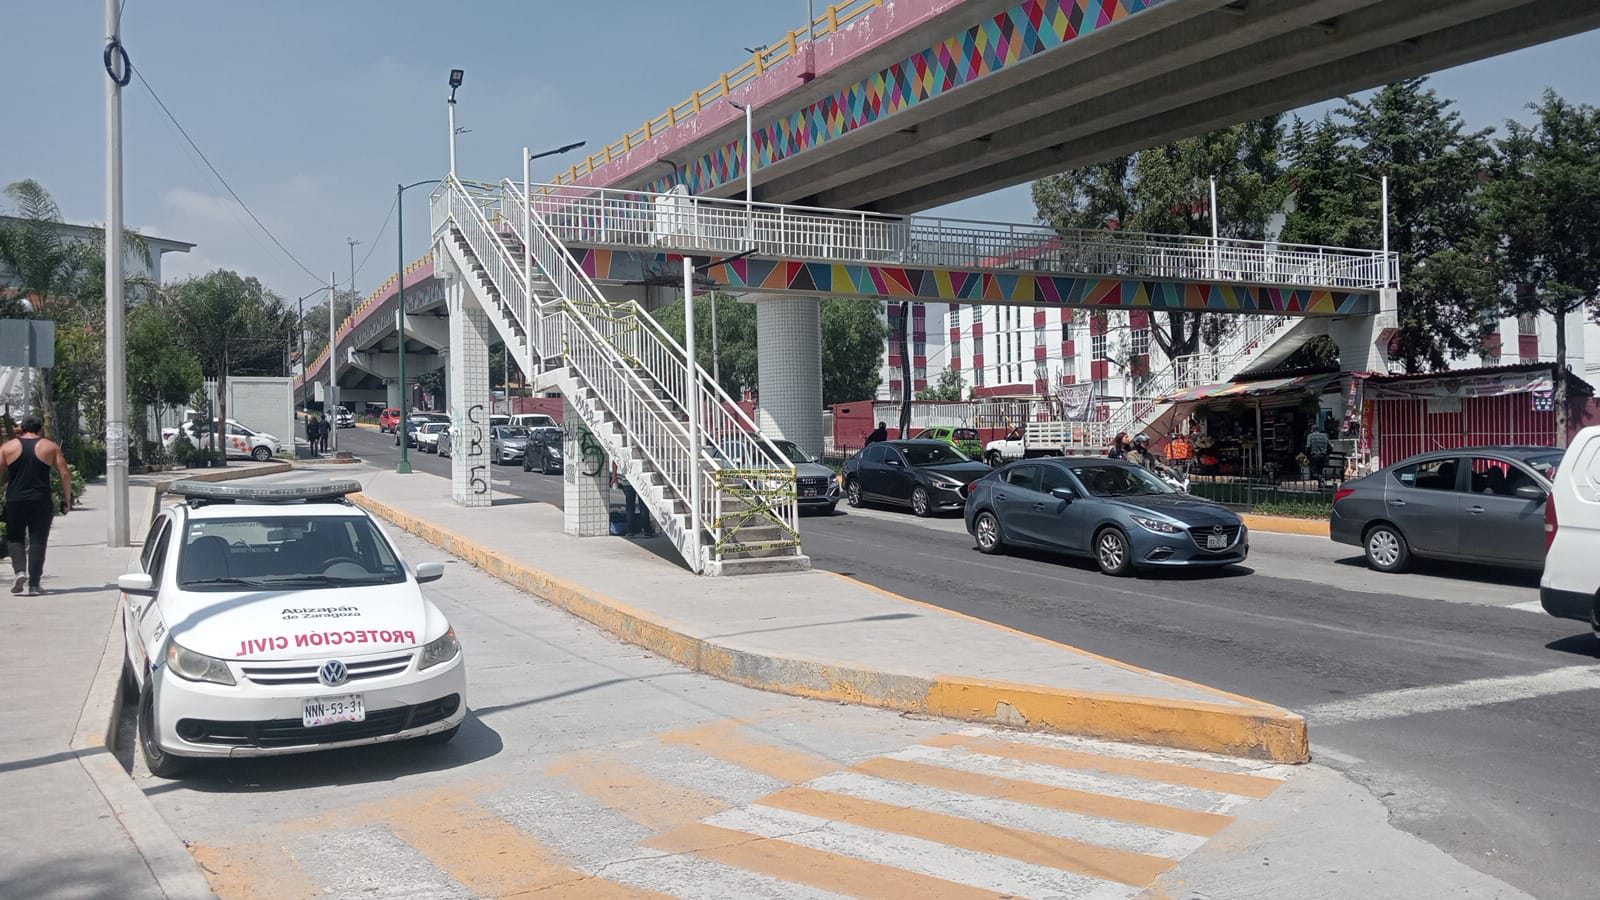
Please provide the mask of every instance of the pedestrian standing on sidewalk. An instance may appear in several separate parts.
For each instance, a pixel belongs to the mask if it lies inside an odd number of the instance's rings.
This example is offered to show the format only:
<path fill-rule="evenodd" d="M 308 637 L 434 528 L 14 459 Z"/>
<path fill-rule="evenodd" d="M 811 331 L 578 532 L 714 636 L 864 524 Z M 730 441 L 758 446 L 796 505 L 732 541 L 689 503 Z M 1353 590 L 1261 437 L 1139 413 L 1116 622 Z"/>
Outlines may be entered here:
<path fill-rule="evenodd" d="M 308 447 L 309 452 L 314 456 L 317 452 L 317 445 L 318 431 L 316 419 L 314 415 L 308 413 L 305 422 L 305 430 Z"/>
<path fill-rule="evenodd" d="M 43 424 L 39 416 L 27 415 L 20 423 L 18 436 L 0 446 L 0 462 L 4 462 L 6 473 L 6 494 L 3 512 L 14 573 L 12 594 L 28 593 L 31 597 L 42 593 L 40 586 L 49 532 L 55 510 L 51 482 L 51 467 L 60 473 L 65 495 L 58 512 L 64 516 L 70 508 L 73 489 L 70 472 L 59 445 L 41 436 Z"/>

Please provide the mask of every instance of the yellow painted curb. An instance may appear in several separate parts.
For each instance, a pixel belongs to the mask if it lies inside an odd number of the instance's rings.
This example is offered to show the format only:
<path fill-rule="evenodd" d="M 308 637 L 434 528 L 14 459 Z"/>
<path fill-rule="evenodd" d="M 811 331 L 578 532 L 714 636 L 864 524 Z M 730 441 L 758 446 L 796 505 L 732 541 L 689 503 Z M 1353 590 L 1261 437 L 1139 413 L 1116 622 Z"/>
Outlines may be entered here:
<path fill-rule="evenodd" d="M 1323 519 L 1301 519 L 1288 517 L 1241 514 L 1244 524 L 1252 531 L 1295 534 L 1326 537 L 1330 537 L 1330 523 Z"/>
<path fill-rule="evenodd" d="M 362 494 L 353 494 L 353 503 L 519 589 L 534 594 L 614 635 L 668 659 L 729 682 L 782 694 L 866 705 L 951 718 L 1292 763 L 1310 759 L 1304 718 L 1267 705 L 1235 705 L 1073 690 L 952 675 L 926 677 L 855 668 L 835 662 L 765 655 L 726 647 L 683 633 L 678 627 L 610 597 L 504 555 L 470 538 Z"/>

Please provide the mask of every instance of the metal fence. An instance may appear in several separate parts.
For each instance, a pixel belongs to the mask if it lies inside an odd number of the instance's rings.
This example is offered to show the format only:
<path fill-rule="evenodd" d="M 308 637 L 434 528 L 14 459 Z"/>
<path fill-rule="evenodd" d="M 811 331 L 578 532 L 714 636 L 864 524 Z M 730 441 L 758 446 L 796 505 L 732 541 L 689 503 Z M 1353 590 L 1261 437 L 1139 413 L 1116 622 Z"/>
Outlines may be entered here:
<path fill-rule="evenodd" d="M 1343 474 L 1326 476 L 1320 479 L 1295 470 L 1263 470 L 1228 476 L 1191 475 L 1190 480 L 1190 494 L 1253 513 L 1325 519 L 1330 513 L 1334 496 L 1342 482 Z"/>

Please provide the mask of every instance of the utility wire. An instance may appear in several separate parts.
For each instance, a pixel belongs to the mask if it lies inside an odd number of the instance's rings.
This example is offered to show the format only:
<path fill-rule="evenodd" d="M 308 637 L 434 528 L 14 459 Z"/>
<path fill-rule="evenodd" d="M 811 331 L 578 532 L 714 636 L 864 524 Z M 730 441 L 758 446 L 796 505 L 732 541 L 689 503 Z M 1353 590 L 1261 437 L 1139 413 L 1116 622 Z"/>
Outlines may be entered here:
<path fill-rule="evenodd" d="M 373 253 L 386 232 L 387 227 L 393 215 L 395 209 L 395 205 L 398 201 L 398 196 L 392 203 L 376 237 L 369 244 L 369 250 L 355 270 L 355 274 L 359 274 Z"/>
<path fill-rule="evenodd" d="M 310 277 L 320 281 L 321 277 L 311 270 L 289 251 L 285 246 L 264 224 L 234 190 L 201 150 L 174 116 L 139 70 L 134 68 L 133 73 L 186 141 L 206 166 L 249 217 L 283 254 L 291 260 Z"/>

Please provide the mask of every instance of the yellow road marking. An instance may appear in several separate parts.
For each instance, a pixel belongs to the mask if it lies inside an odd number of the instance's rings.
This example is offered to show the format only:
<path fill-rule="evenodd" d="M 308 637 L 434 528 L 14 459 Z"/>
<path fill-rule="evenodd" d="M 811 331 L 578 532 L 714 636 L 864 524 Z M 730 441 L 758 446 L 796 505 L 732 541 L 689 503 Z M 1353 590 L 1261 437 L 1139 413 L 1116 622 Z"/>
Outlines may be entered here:
<path fill-rule="evenodd" d="M 968 772 L 930 764 L 876 757 L 854 766 L 853 771 L 885 779 L 940 788 L 978 796 L 1015 801 L 1062 811 L 1208 837 L 1218 833 L 1234 820 L 1231 816 L 1167 806 L 1163 804 Z"/>
<path fill-rule="evenodd" d="M 842 765 L 806 752 L 779 746 L 752 738 L 740 730 L 738 720 L 727 720 L 663 734 L 659 739 L 664 744 L 684 746 L 789 784 L 799 784 L 841 769 Z"/>
<path fill-rule="evenodd" d="M 1002 898 L 1006 895 L 784 841 L 696 823 L 647 840 L 646 846 L 676 854 L 684 853 L 784 880 L 854 897 L 915 897 L 919 900 L 964 900 L 968 898 Z"/>
<path fill-rule="evenodd" d="M 283 846 L 263 843 L 223 846 L 194 842 L 189 849 L 203 870 L 212 889 L 223 900 L 313 900 L 324 896 L 321 887 L 311 880 L 298 863 Z"/>
<path fill-rule="evenodd" d="M 1177 865 L 1177 861 L 1152 855 L 1092 845 L 1073 840 L 931 812 L 907 808 L 795 786 L 758 800 L 759 804 L 995 855 L 1046 866 L 1141 888 Z"/>
<path fill-rule="evenodd" d="M 726 803 L 683 787 L 664 782 L 618 760 L 579 755 L 560 760 L 548 767 L 545 774 L 563 776 L 584 793 L 650 829 L 662 831 L 698 821 L 727 808 Z"/>
<path fill-rule="evenodd" d="M 1072 769 L 1086 769 L 1260 799 L 1269 795 L 1283 783 L 1281 779 L 1238 773 L 1230 773 L 1168 763 L 1131 759 L 1018 742 L 1004 741 L 986 737 L 951 734 L 924 740 L 925 745 L 944 748 L 958 748 L 988 755 Z"/>
<path fill-rule="evenodd" d="M 383 821 L 393 833 L 426 856 L 435 866 L 479 896 L 498 898 L 538 892 L 541 898 L 601 898 L 605 900 L 628 898 L 658 898 L 662 895 L 584 874 L 570 868 L 560 857 L 523 831 L 473 801 L 438 797 L 406 807 L 395 807 Z"/>

